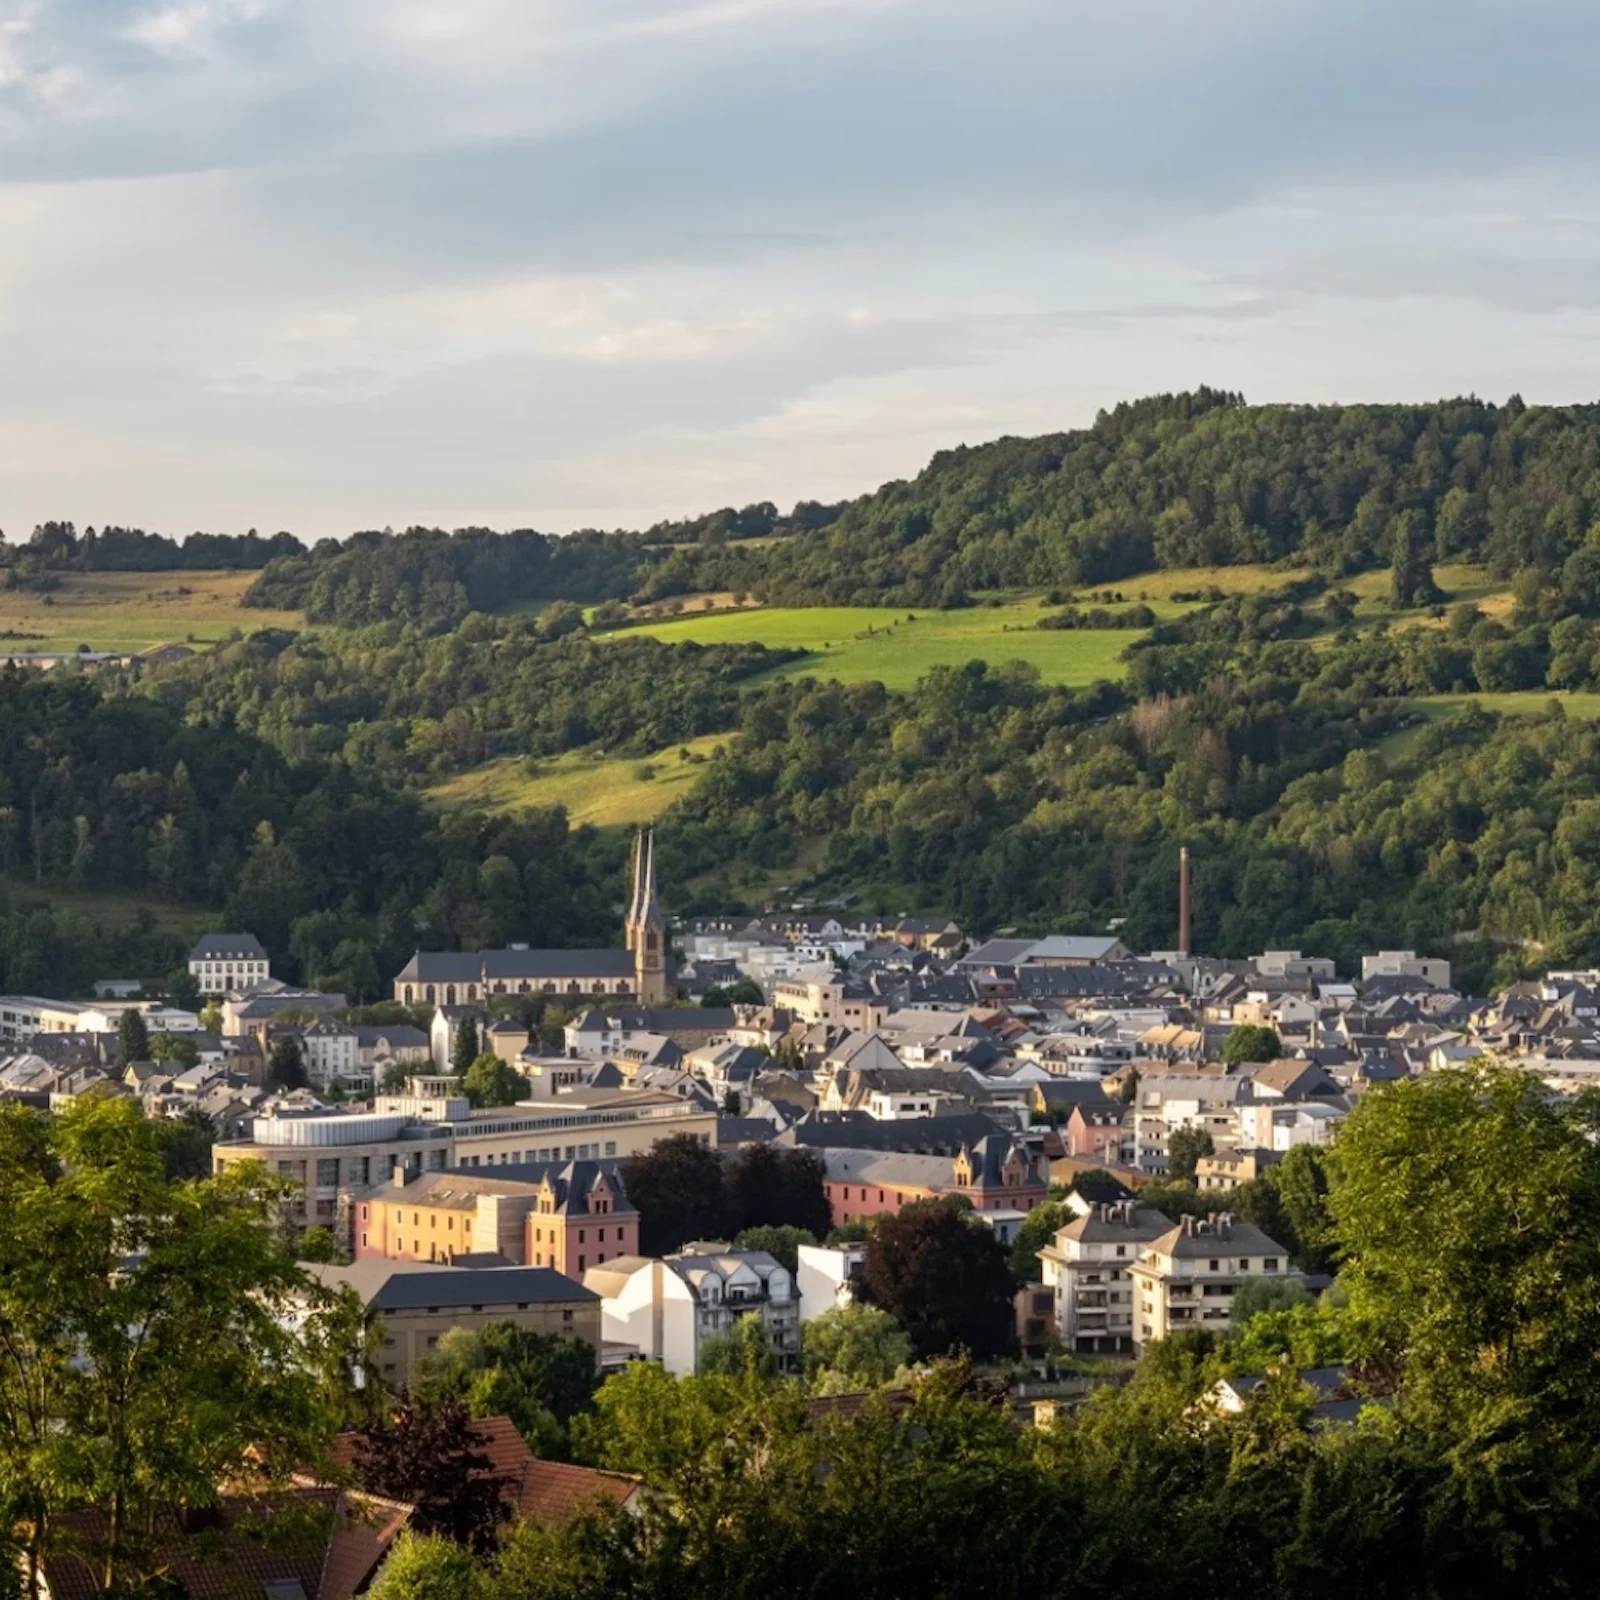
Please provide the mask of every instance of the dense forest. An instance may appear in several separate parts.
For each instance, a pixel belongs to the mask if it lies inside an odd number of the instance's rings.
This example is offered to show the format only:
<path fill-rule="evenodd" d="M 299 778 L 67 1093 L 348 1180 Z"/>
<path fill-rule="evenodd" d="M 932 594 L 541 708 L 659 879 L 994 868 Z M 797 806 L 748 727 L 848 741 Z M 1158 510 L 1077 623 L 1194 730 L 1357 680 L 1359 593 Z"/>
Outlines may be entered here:
<path fill-rule="evenodd" d="M 148 691 L 194 725 L 233 727 L 258 735 L 291 757 L 337 756 L 367 774 L 399 783 L 439 777 L 506 754 L 539 757 L 597 744 L 614 753 L 642 755 L 737 726 L 743 691 L 752 679 L 796 658 L 796 653 L 745 645 L 671 647 L 644 636 L 599 643 L 586 638 L 577 606 L 555 605 L 537 618 L 474 615 L 443 637 L 393 623 L 361 630 L 300 635 L 267 629 L 152 679 Z"/>
<path fill-rule="evenodd" d="M 0 668 L 0 873 L 27 881 L 138 895 L 158 903 L 220 906 L 228 924 L 256 931 L 289 973 L 371 998 L 418 945 L 442 947 L 526 940 L 545 945 L 606 942 L 618 925 L 626 844 L 594 833 L 570 834 L 561 812 L 536 812 L 514 820 L 429 812 L 414 791 L 342 760 L 289 758 L 267 741 L 237 728 L 200 727 L 149 695 L 123 692 L 87 678 L 45 676 Z M 147 925 L 125 928 L 119 942 L 71 913 L 10 907 L 0 892 L 0 990 L 65 992 L 108 974 L 98 963 L 147 964 L 177 953 Z"/>

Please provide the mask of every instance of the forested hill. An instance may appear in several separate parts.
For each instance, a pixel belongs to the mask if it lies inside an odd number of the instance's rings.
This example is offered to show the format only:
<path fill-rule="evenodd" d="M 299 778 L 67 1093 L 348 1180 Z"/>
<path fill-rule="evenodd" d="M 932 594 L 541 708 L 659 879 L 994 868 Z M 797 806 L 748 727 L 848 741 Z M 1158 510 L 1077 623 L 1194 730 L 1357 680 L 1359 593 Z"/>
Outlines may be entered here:
<path fill-rule="evenodd" d="M 1203 390 L 1120 405 L 1086 430 L 943 452 L 914 480 L 892 484 L 850 506 L 831 528 L 772 550 L 764 585 L 770 597 L 790 604 L 813 600 L 952 605 L 974 590 L 1101 583 L 1149 570 L 1298 558 L 1326 570 L 1346 573 L 1389 562 L 1396 544 L 1408 537 L 1446 558 L 1483 559 L 1504 574 L 1531 563 L 1558 564 L 1582 543 L 1600 513 L 1600 407 L 1526 408 L 1517 397 L 1498 407 L 1469 398 L 1426 406 L 1246 406 L 1239 395 Z"/>
<path fill-rule="evenodd" d="M 1439 558 L 1481 559 L 1505 574 L 1531 564 L 1556 566 L 1583 543 L 1600 513 L 1600 407 L 1527 407 L 1515 396 L 1499 407 L 1472 398 L 1424 405 L 1249 406 L 1236 394 L 1204 389 L 1120 405 L 1085 430 L 942 451 L 922 473 L 841 507 L 804 502 L 786 516 L 763 504 L 635 534 L 409 530 L 402 534 L 364 534 L 273 561 L 251 592 L 250 604 L 305 609 L 312 620 L 357 625 L 403 617 L 437 628 L 514 600 L 648 600 L 695 592 L 747 591 L 780 604 L 961 605 L 974 590 L 1101 584 L 1153 569 L 1298 559 L 1335 574 L 1387 563 L 1401 539 Z"/>

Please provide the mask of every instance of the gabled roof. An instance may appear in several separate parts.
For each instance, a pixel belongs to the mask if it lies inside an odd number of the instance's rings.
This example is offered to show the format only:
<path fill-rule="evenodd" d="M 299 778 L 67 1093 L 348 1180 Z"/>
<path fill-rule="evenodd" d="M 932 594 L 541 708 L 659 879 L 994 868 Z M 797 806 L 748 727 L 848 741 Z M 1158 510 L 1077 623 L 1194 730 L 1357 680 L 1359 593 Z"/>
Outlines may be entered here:
<path fill-rule="evenodd" d="M 235 1494 L 224 1496 L 202 1534 L 184 1532 L 175 1516 L 168 1517 L 157 1536 L 162 1567 L 192 1600 L 226 1600 L 268 1594 L 268 1585 L 297 1586 L 307 1600 L 350 1600 L 368 1584 L 386 1553 L 411 1516 L 412 1506 L 366 1494 L 324 1486 L 307 1486 L 257 1495 Z M 46 1559 L 46 1576 L 52 1600 L 96 1600 L 102 1593 L 93 1552 L 105 1539 L 109 1521 L 103 1511 L 93 1509 L 71 1513 L 63 1521 L 77 1548 L 55 1552 Z"/>
<path fill-rule="evenodd" d="M 369 1258 L 346 1266 L 309 1265 L 306 1270 L 330 1287 L 349 1284 L 368 1308 L 391 1313 L 439 1307 L 489 1309 L 524 1303 L 553 1303 L 595 1300 L 593 1293 L 552 1268 L 532 1267 L 465 1269 Z"/>

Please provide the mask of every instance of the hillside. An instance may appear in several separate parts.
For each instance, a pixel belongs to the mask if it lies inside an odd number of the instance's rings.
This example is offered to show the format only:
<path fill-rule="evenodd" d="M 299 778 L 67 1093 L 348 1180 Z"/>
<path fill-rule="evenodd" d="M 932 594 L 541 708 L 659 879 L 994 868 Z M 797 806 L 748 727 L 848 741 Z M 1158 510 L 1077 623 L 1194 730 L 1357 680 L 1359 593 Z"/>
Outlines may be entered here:
<path fill-rule="evenodd" d="M 1344 575 L 1387 565 L 1401 540 L 1431 559 L 1480 561 L 1505 576 L 1533 562 L 1557 569 L 1582 546 L 1600 508 L 1600 407 L 1526 407 L 1515 397 L 1499 406 L 1467 398 L 1428 405 L 1248 406 L 1236 395 L 1203 390 L 1122 404 L 1083 430 L 941 451 L 915 479 L 891 483 L 844 506 L 777 517 L 770 507 L 715 514 L 662 535 L 583 532 L 560 540 L 528 530 L 503 535 L 482 529 L 372 534 L 272 561 L 250 592 L 249 604 L 306 609 L 312 620 L 357 625 L 401 617 L 442 629 L 472 611 L 557 599 L 588 604 L 715 592 L 748 593 L 786 605 L 959 606 L 981 591 L 1075 588 L 1177 567 L 1293 562 Z"/>

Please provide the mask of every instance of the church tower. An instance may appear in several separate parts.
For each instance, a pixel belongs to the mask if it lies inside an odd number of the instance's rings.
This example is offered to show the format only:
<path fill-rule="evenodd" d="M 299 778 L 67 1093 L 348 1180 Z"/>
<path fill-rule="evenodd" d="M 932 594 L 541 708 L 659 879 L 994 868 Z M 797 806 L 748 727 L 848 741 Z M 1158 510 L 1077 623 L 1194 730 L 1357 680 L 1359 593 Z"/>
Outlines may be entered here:
<path fill-rule="evenodd" d="M 658 897 L 655 872 L 653 834 L 652 830 L 640 833 L 635 843 L 633 896 L 627 923 L 627 946 L 634 956 L 637 1000 L 641 1006 L 661 1006 L 670 998 L 667 970 L 666 928 Z"/>

